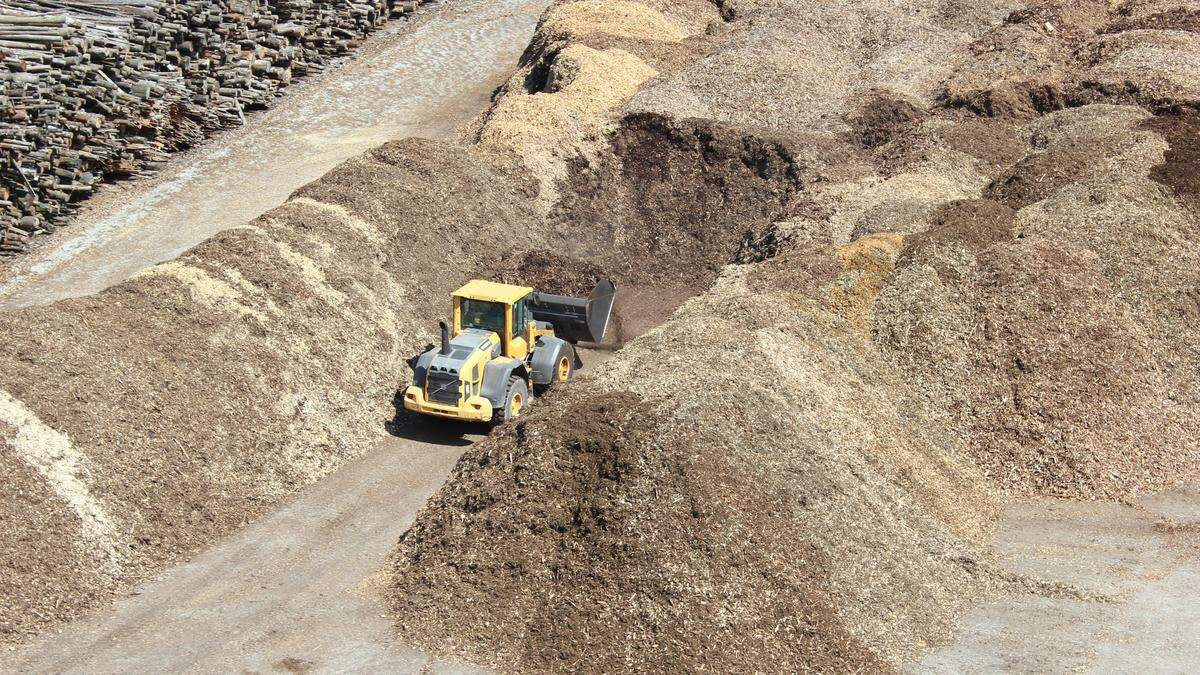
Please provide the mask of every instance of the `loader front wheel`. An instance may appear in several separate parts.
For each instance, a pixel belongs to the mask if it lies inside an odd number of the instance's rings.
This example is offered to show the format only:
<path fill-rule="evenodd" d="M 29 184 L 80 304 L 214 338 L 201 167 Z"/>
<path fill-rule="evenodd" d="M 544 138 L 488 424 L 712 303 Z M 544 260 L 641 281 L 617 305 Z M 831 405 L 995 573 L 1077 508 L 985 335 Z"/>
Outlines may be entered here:
<path fill-rule="evenodd" d="M 518 376 L 511 376 L 506 387 L 503 406 L 494 410 L 493 419 L 496 424 L 502 424 L 519 416 L 522 410 L 530 399 L 528 386 L 524 379 Z"/>

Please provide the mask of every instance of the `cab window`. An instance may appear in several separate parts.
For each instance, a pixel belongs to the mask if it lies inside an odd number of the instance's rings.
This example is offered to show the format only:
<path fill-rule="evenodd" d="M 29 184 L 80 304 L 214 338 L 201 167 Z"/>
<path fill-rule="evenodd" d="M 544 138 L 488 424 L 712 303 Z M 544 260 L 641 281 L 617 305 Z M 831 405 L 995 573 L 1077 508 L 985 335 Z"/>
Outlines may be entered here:
<path fill-rule="evenodd" d="M 524 333 L 528 320 L 528 316 L 526 306 L 528 295 L 514 304 L 513 309 L 513 318 L 512 337 L 518 337 Z"/>
<path fill-rule="evenodd" d="M 478 300 L 469 298 L 462 298 L 460 306 L 460 317 L 462 328 L 474 328 L 492 331 L 503 335 L 505 328 L 505 308 L 502 303 Z"/>

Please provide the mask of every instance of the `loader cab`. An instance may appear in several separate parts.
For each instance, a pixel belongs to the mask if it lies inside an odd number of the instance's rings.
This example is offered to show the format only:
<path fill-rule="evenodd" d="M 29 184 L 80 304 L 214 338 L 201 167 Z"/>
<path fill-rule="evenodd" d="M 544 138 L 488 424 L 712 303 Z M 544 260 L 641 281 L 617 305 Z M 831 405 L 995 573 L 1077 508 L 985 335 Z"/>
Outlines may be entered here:
<path fill-rule="evenodd" d="M 532 288 L 479 280 L 473 280 L 453 293 L 453 331 L 456 336 L 465 329 L 474 328 L 495 332 L 500 336 L 503 355 L 523 361 L 530 351 L 530 323 L 532 319 L 528 305 L 533 293 Z"/>

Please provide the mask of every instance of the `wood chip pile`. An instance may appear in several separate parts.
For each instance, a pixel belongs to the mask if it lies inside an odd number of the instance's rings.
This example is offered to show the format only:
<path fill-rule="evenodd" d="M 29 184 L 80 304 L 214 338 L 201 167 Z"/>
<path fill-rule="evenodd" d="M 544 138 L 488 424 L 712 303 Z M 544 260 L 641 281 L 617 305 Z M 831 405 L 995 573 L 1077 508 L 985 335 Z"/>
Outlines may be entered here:
<path fill-rule="evenodd" d="M 367 34 L 391 17 L 411 14 L 422 0 L 1 0 L 0 5 L 0 256 L 24 252 L 32 236 L 61 226 L 74 205 L 89 196 L 101 182 L 134 176 L 158 168 L 171 152 L 195 145 L 210 133 L 243 123 L 245 111 L 265 109 L 292 79 L 324 70 L 338 57 L 350 53 Z"/>

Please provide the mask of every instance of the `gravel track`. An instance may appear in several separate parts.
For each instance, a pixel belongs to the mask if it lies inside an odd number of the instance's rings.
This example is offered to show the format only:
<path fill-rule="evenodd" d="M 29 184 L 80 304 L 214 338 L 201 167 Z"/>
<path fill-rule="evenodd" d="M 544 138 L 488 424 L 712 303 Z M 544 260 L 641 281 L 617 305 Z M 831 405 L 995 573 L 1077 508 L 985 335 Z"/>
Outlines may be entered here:
<path fill-rule="evenodd" d="M 462 450 L 478 433 L 463 436 L 422 436 L 426 439 L 388 437 L 371 452 L 300 494 L 293 501 L 185 564 L 172 569 L 109 608 L 43 638 L 0 663 L 4 671 L 67 672 L 233 672 L 285 670 L 416 670 L 428 662 L 421 653 L 397 646 L 382 603 L 376 602 L 370 577 L 382 566 L 388 551 L 426 499 L 442 483 Z"/>

